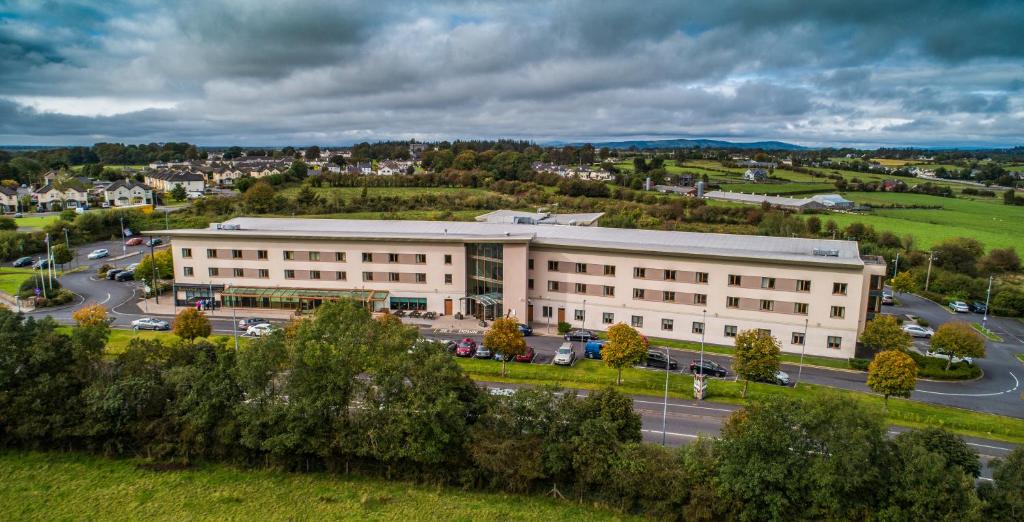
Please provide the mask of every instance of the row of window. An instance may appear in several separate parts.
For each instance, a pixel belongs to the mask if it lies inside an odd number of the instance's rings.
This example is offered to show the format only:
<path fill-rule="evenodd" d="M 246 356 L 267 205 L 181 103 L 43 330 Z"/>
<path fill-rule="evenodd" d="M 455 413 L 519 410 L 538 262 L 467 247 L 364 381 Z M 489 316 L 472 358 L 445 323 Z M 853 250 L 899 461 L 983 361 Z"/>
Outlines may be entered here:
<path fill-rule="evenodd" d="M 308 251 L 308 261 L 320 261 L 324 259 L 323 254 L 333 254 L 333 258 L 335 262 L 346 262 L 346 252 L 340 252 L 326 253 L 317 251 Z M 239 249 L 230 249 L 230 259 L 243 259 L 243 251 Z M 269 259 L 269 255 L 268 250 L 256 250 L 256 256 L 258 260 L 265 260 Z M 387 263 L 399 263 L 399 254 L 393 253 L 387 253 Z M 295 260 L 296 251 L 286 250 L 283 253 L 283 260 Z M 414 263 L 419 264 L 425 264 L 427 260 L 426 254 L 415 254 Z M 374 262 L 373 253 L 364 252 L 362 255 L 362 262 Z M 181 254 L 183 258 L 192 258 L 192 249 L 186 247 L 181 249 Z M 207 258 L 218 258 L 219 254 L 217 249 L 207 249 L 206 254 Z M 444 264 L 448 265 L 452 264 L 452 254 L 444 254 Z"/>
<path fill-rule="evenodd" d="M 307 277 L 312 280 L 324 279 L 324 275 L 332 275 L 334 280 L 347 281 L 347 275 L 346 271 L 330 271 L 310 270 Z M 224 269 L 216 267 L 210 267 L 207 274 L 211 277 L 220 277 L 223 269 L 225 276 L 229 271 L 233 277 L 245 277 L 244 269 L 240 268 Z M 268 269 L 256 269 L 256 277 L 260 279 L 268 279 L 270 275 Z M 391 272 L 387 274 L 387 281 L 396 282 L 401 280 L 401 273 Z M 296 273 L 294 269 L 284 269 L 284 279 L 296 279 Z M 426 283 L 426 273 L 414 273 L 414 279 L 416 283 Z M 362 281 L 371 282 L 375 280 L 373 272 L 362 272 Z M 194 268 L 186 265 L 183 269 L 183 275 L 189 277 L 194 275 Z M 444 274 L 444 283 L 449 285 L 453 283 L 453 274 Z"/>

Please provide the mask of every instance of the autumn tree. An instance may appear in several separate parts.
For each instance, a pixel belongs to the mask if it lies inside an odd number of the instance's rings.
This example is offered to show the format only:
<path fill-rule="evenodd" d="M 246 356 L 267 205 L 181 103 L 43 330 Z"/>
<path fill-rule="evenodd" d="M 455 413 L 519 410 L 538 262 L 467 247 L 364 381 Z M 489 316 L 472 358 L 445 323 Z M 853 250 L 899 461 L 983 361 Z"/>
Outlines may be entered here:
<path fill-rule="evenodd" d="M 109 324 L 107 319 L 108 315 L 107 309 L 102 305 L 96 304 L 94 305 L 86 306 L 79 309 L 72 313 L 72 317 L 78 327 L 89 327 Z"/>
<path fill-rule="evenodd" d="M 886 410 L 889 396 L 909 397 L 915 387 L 917 372 L 917 366 L 914 360 L 907 354 L 901 351 L 893 350 L 888 350 L 877 354 L 869 365 L 867 384 L 869 388 L 884 396 Z"/>
<path fill-rule="evenodd" d="M 954 321 L 943 324 L 936 330 L 931 339 L 931 350 L 946 355 L 948 359 L 946 367 L 948 371 L 954 357 L 962 359 L 968 357 L 977 358 L 985 356 L 985 344 L 982 338 L 968 323 L 960 321 Z"/>
<path fill-rule="evenodd" d="M 913 276 L 906 270 L 895 275 L 890 281 L 890 285 L 895 293 L 911 293 L 915 288 L 915 282 Z"/>
<path fill-rule="evenodd" d="M 602 347 L 601 356 L 607 366 L 617 369 L 617 384 L 621 385 L 621 374 L 624 367 L 634 365 L 645 359 L 647 348 L 643 338 L 636 329 L 623 323 L 619 323 L 609 328 L 607 343 Z"/>
<path fill-rule="evenodd" d="M 765 382 L 774 380 L 779 370 L 780 347 L 778 341 L 768 333 L 757 330 L 746 330 L 738 334 L 735 341 L 736 350 L 734 368 L 738 376 L 745 380 L 742 395 L 745 399 L 750 380 Z"/>
<path fill-rule="evenodd" d="M 506 363 L 508 358 L 526 353 L 527 347 L 524 337 L 518 326 L 517 318 L 511 317 L 503 317 L 493 321 L 490 328 L 484 333 L 483 344 L 495 353 L 501 355 L 502 367 L 502 377 L 506 372 Z"/>
<path fill-rule="evenodd" d="M 190 341 L 198 337 L 206 337 L 210 335 L 211 331 L 211 325 L 207 316 L 203 313 L 193 308 L 186 308 L 177 314 L 173 326 L 173 333 L 179 337 Z"/>
<path fill-rule="evenodd" d="M 263 181 L 259 181 L 254 184 L 245 191 L 242 197 L 242 200 L 247 210 L 259 213 L 264 213 L 273 211 L 276 194 L 274 189 L 270 184 Z"/>
<path fill-rule="evenodd" d="M 861 343 L 876 353 L 889 350 L 907 351 L 913 343 L 908 333 L 904 332 L 894 317 L 890 316 L 877 316 L 876 318 L 868 322 L 860 338 Z"/>
<path fill-rule="evenodd" d="M 156 275 L 157 279 L 170 279 L 174 277 L 173 260 L 173 255 L 170 249 L 157 250 L 154 255 L 146 254 L 140 261 L 135 270 L 135 278 L 153 284 L 154 265 L 155 263 Z"/>

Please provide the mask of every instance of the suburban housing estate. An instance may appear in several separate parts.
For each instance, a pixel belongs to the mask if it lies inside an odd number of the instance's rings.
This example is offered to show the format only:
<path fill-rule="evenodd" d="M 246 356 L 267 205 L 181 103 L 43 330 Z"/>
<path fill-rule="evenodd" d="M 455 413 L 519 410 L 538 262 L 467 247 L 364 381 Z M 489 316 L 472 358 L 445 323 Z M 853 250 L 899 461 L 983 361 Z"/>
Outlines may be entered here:
<path fill-rule="evenodd" d="M 361 300 L 373 310 L 420 310 L 489 318 L 510 314 L 537 327 L 563 322 L 600 331 L 622 321 L 648 336 L 729 344 L 740 330 L 764 329 L 780 340 L 784 351 L 836 357 L 853 357 L 856 340 L 866 321 L 879 311 L 886 267 L 882 259 L 860 256 L 856 242 L 847 241 L 625 229 L 557 224 L 560 220 L 500 219 L 477 222 L 255 218 L 237 218 L 205 228 L 158 231 L 171 236 L 175 275 L 174 295 L 181 305 L 211 297 L 226 307 L 310 310 L 326 300 L 349 298 Z"/>

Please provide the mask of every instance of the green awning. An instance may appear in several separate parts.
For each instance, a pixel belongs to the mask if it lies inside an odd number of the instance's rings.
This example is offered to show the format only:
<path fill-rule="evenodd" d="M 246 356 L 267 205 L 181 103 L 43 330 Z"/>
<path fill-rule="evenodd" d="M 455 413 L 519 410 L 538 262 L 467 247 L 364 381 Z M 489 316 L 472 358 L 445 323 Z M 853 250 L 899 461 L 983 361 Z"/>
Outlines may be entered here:
<path fill-rule="evenodd" d="M 333 290 L 309 289 L 275 288 L 239 287 L 231 287 L 223 290 L 222 296 L 261 298 L 294 299 L 323 299 L 332 300 L 349 299 L 363 301 L 385 301 L 389 295 L 389 291 L 365 290 Z"/>
<path fill-rule="evenodd" d="M 493 293 L 480 294 L 468 296 L 460 299 L 472 300 L 484 305 L 494 305 L 502 303 L 502 293 L 498 292 L 491 292 Z"/>

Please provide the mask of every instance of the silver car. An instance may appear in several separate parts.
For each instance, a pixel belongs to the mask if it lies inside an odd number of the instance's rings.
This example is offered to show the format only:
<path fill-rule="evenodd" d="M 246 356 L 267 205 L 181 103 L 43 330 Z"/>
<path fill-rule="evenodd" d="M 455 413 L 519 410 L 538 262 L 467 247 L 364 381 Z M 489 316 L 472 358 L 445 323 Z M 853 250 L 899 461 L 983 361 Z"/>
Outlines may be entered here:
<path fill-rule="evenodd" d="M 557 350 L 553 360 L 553 364 L 560 365 L 571 366 L 576 361 L 576 354 L 572 347 L 571 343 L 563 343 Z"/>
<path fill-rule="evenodd" d="M 146 317 L 132 321 L 131 325 L 134 330 L 169 330 L 171 325 L 167 322 L 159 319 Z"/>
<path fill-rule="evenodd" d="M 935 332 L 930 328 L 920 326 L 920 325 L 909 324 L 903 326 L 902 330 L 911 336 L 917 338 L 930 338 Z"/>

